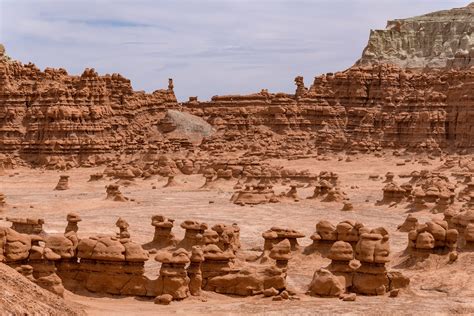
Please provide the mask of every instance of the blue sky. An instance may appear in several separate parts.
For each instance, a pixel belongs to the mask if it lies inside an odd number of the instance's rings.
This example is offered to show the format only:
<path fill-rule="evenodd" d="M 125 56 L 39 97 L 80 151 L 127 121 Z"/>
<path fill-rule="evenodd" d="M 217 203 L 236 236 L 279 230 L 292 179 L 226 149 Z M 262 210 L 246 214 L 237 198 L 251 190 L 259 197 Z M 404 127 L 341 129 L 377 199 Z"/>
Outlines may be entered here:
<path fill-rule="evenodd" d="M 438 10 L 466 6 L 471 1 L 445 0 L 236 0 L 5 0 L 0 0 L 0 42 L 5 45 L 8 55 L 24 63 L 33 62 L 42 69 L 46 67 L 66 68 L 70 74 L 79 74 L 87 67 L 93 67 L 101 74 L 118 72 L 130 79 L 135 90 L 153 91 L 167 86 L 167 78 L 174 78 L 176 94 L 181 101 L 196 95 L 202 100 L 215 95 L 259 92 L 263 87 L 273 92 L 294 92 L 294 76 L 303 75 L 308 87 L 316 75 L 348 68 L 358 59 L 368 39 L 370 29 L 383 29 L 388 19 L 409 17 Z"/>

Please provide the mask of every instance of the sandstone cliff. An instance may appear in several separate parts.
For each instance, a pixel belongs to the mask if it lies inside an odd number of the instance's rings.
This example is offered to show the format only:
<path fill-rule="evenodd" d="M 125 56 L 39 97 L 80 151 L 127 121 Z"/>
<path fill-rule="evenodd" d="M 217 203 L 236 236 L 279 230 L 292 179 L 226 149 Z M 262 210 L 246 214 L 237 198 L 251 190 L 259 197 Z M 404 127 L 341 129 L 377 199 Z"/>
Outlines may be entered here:
<path fill-rule="evenodd" d="M 21 157 L 27 160 L 32 159 L 38 162 L 44 157 L 72 155 L 86 159 L 97 154 L 128 152 L 138 150 L 155 138 L 158 146 L 162 144 L 158 124 L 165 116 L 166 109 L 179 108 L 171 83 L 169 89 L 156 91 L 151 94 L 133 91 L 130 81 L 118 74 L 99 76 L 94 69 L 86 69 L 81 76 L 71 76 L 63 69 L 46 69 L 42 72 L 32 63 L 25 65 L 4 57 L 0 62 L 0 153 L 19 153 Z"/>
<path fill-rule="evenodd" d="M 373 32 L 361 59 L 348 70 L 317 76 L 310 88 L 306 88 L 302 77 L 295 77 L 296 90 L 294 94 L 261 92 L 248 95 L 215 96 L 209 101 L 200 102 L 195 96 L 180 105 L 176 100 L 171 78 L 167 89 L 158 90 L 150 94 L 133 90 L 129 80 L 118 74 L 99 76 L 94 69 L 86 69 L 81 76 L 71 76 L 63 69 L 46 69 L 42 72 L 33 64 L 24 65 L 6 56 L 4 48 L 0 46 L 0 154 L 19 157 L 34 164 L 60 166 L 71 167 L 109 162 L 120 155 L 148 152 L 189 152 L 198 148 L 212 155 L 238 151 L 246 156 L 296 158 L 312 156 L 316 150 L 377 151 L 386 148 L 402 148 L 439 153 L 443 150 L 461 151 L 474 149 L 474 130 L 472 121 L 474 100 L 470 92 L 474 83 L 474 71 L 469 68 L 473 63 L 474 48 L 471 36 L 473 26 L 474 3 L 466 7 L 432 13 L 414 18 L 390 21 L 386 30 Z"/>
<path fill-rule="evenodd" d="M 364 65 L 379 63 L 388 63 L 411 68 L 422 68 L 426 67 L 437 68 L 448 66 L 463 67 L 474 65 L 474 37 L 472 33 L 474 29 L 474 2 L 465 7 L 431 13 L 416 17 L 388 21 L 386 30 L 372 30 L 368 44 L 364 50 L 361 58 L 357 64 Z"/>
<path fill-rule="evenodd" d="M 460 149 L 468 149 L 473 147 L 472 121 L 471 117 L 474 100 L 469 92 L 474 82 L 474 72 L 470 70 L 452 70 L 444 72 L 437 70 L 421 72 L 388 65 L 375 65 L 364 67 L 355 66 L 343 72 L 331 73 L 316 77 L 310 89 L 302 95 L 270 94 L 265 91 L 256 94 L 244 96 L 225 96 L 215 97 L 209 102 L 190 101 L 184 104 L 192 113 L 203 117 L 220 131 L 216 134 L 227 141 L 226 147 L 231 146 L 232 140 L 239 149 L 246 139 L 255 139 L 254 145 L 262 142 L 280 147 L 307 144 L 306 148 L 320 148 L 362 150 L 374 150 L 382 148 L 411 148 L 419 150 Z M 258 135 L 266 132 L 269 136 L 262 140 Z M 218 142 L 218 137 L 214 135 L 214 143 Z"/>

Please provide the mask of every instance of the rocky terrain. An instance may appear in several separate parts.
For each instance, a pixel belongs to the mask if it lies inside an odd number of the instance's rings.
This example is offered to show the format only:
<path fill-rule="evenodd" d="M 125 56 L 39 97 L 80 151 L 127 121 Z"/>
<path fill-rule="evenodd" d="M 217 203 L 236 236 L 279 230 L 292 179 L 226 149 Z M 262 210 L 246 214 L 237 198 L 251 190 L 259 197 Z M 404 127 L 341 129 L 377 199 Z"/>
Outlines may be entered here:
<path fill-rule="evenodd" d="M 0 268 L 2 272 L 0 311 L 9 314 L 107 315 L 114 314 L 306 314 L 315 312 L 334 314 L 474 314 L 473 294 L 474 228 L 474 130 L 472 120 L 474 72 L 470 67 L 472 6 L 433 13 L 409 19 L 390 21 L 386 30 L 373 32 L 360 60 L 347 70 L 317 76 L 308 88 L 301 76 L 295 77 L 295 93 L 271 93 L 265 90 L 249 95 L 215 96 L 207 102 L 194 97 L 181 103 L 176 100 L 172 78 L 167 88 L 150 93 L 133 90 L 130 81 L 118 74 L 100 75 L 93 69 L 87 69 L 80 75 L 70 75 L 63 69 L 39 69 L 34 65 L 13 60 L 0 45 Z"/>

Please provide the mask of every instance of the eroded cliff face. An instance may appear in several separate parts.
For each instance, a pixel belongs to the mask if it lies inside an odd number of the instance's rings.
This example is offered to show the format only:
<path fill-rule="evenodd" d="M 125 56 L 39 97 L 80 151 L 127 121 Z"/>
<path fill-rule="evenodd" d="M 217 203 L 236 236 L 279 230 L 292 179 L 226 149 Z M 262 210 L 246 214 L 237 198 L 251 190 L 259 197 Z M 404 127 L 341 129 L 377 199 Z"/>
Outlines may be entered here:
<path fill-rule="evenodd" d="M 0 66 L 0 149 L 2 153 L 17 154 L 26 161 L 47 165 L 59 157 L 73 156 L 80 164 L 95 164 L 118 154 L 154 151 L 159 152 L 189 151 L 198 147 L 204 152 L 219 153 L 242 151 L 249 155 L 265 157 L 303 157 L 313 154 L 317 150 L 375 151 L 387 148 L 407 148 L 420 151 L 463 150 L 473 148 L 473 112 L 474 98 L 470 92 L 474 84 L 474 70 L 432 70 L 423 72 L 405 69 L 391 65 L 355 66 L 345 71 L 317 76 L 309 89 L 305 88 L 301 77 L 296 78 L 296 94 L 270 93 L 266 90 L 250 95 L 214 96 L 211 101 L 201 102 L 194 98 L 180 105 L 176 101 L 172 87 L 149 94 L 133 91 L 129 81 L 118 74 L 100 76 L 92 69 L 88 69 L 80 76 L 69 76 L 64 69 L 39 71 L 33 64 L 25 65 L 12 61 L 2 61 Z M 166 113 L 170 109 L 178 109 L 202 118 L 217 131 L 205 137 L 201 143 L 191 144 Z"/>
<path fill-rule="evenodd" d="M 474 29 L 474 2 L 465 7 L 431 13 L 416 17 L 388 21 L 386 30 L 371 30 L 368 44 L 364 50 L 361 58 L 356 64 L 365 65 L 380 63 L 387 63 L 409 68 L 422 68 L 427 67 L 431 68 L 450 67 L 468 67 L 474 65 L 474 37 L 472 33 Z"/>
<path fill-rule="evenodd" d="M 198 149 L 212 156 L 233 152 L 249 156 L 285 158 L 298 158 L 307 157 L 324 150 L 368 152 L 391 148 L 405 148 L 438 153 L 442 150 L 462 151 L 474 149 L 473 104 L 474 70 L 470 69 L 474 62 L 474 34 L 471 41 L 474 17 L 474 3 L 464 8 L 441 11 L 410 19 L 390 21 L 386 30 L 373 32 L 361 59 L 349 70 L 317 76 L 310 88 L 306 88 L 302 77 L 295 77 L 296 90 L 294 94 L 261 92 L 248 95 L 215 96 L 209 101 L 201 102 L 194 97 L 182 104 L 177 104 L 171 79 L 167 88 L 150 93 L 133 91 L 130 81 L 117 74 L 100 76 L 92 69 L 86 69 L 81 76 L 71 76 L 63 69 L 46 69 L 42 72 L 33 64 L 24 65 L 6 56 L 4 47 L 0 45 L 0 153 L 17 156 L 34 163 L 55 165 L 64 157 L 73 157 L 70 166 L 97 164 L 124 154 L 178 152 L 188 153 Z M 195 118 L 168 110 L 180 110 L 199 117 Z"/>
<path fill-rule="evenodd" d="M 155 143 L 158 147 L 163 144 L 157 124 L 165 117 L 165 110 L 179 107 L 172 88 L 172 82 L 167 90 L 158 90 L 150 94 L 133 91 L 130 81 L 118 74 L 100 76 L 92 69 L 86 69 L 81 76 L 71 76 L 63 69 L 46 69 L 42 72 L 33 64 L 24 65 L 6 58 L 0 58 L 0 153 L 17 153 L 24 159 L 40 160 L 44 157 L 71 155 L 86 158 L 99 154 L 116 153 L 139 150 L 146 144 Z"/>
<path fill-rule="evenodd" d="M 355 150 L 364 151 L 385 148 L 410 148 L 418 150 L 461 149 L 471 149 L 473 145 L 472 121 L 474 98 L 470 92 L 474 83 L 474 72 L 470 70 L 433 70 L 425 72 L 404 69 L 393 65 L 376 65 L 363 67 L 354 67 L 342 72 L 332 73 L 316 77 L 312 86 L 306 91 L 292 95 L 286 94 L 270 94 L 266 91 L 256 94 L 244 96 L 225 96 L 215 97 L 209 102 L 190 101 L 184 104 L 192 113 L 204 117 L 220 131 L 213 137 L 215 148 L 219 139 L 225 139 L 227 148 L 231 147 L 242 148 L 247 140 L 253 145 L 263 142 L 271 146 L 277 145 L 289 147 L 305 144 L 307 148 L 328 148 L 338 150 Z M 259 132 L 268 136 L 263 139 Z"/>
<path fill-rule="evenodd" d="M 474 3 L 466 7 L 436 12 L 412 18 L 389 21 L 386 30 L 372 31 L 368 44 L 356 65 L 347 70 L 316 77 L 312 86 L 306 90 L 301 76 L 294 79 L 297 86 L 295 94 L 271 94 L 264 90 L 260 93 L 244 96 L 216 96 L 209 102 L 199 102 L 193 99 L 184 104 L 190 111 L 205 118 L 221 131 L 205 142 L 206 149 L 246 149 L 258 152 L 264 151 L 270 156 L 293 154 L 302 155 L 304 150 L 322 149 L 371 151 L 386 148 L 409 148 L 426 151 L 473 149 L 471 120 L 473 100 L 469 92 L 473 83 L 473 72 L 468 68 L 474 65 Z"/>

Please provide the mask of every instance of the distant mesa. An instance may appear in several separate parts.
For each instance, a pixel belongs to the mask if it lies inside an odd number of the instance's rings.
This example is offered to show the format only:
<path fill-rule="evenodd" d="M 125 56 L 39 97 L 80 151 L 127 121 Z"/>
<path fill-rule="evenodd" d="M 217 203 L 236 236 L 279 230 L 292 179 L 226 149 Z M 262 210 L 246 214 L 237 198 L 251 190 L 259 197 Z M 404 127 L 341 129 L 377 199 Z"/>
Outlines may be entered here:
<path fill-rule="evenodd" d="M 369 41 L 363 52 L 362 57 L 356 64 L 361 65 L 388 63 L 407 68 L 418 68 L 469 67 L 474 65 L 474 37 L 472 33 L 474 25 L 474 2 L 465 7 L 440 11 L 405 19 L 399 19 L 388 21 L 386 30 L 371 30 Z"/>

